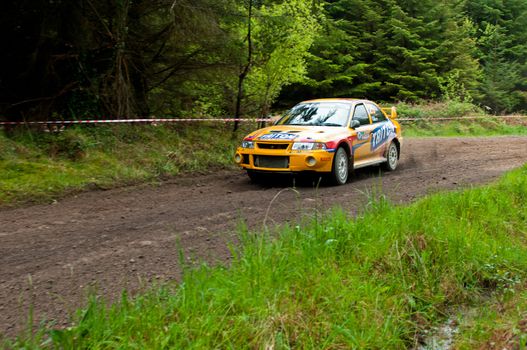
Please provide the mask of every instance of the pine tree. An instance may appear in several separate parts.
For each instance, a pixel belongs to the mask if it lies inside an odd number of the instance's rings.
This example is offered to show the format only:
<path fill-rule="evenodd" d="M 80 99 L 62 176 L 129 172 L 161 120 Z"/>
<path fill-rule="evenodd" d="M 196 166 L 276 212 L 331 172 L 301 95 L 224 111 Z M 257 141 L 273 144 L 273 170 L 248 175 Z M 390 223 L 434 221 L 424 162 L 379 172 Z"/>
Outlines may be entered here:
<path fill-rule="evenodd" d="M 327 2 L 325 9 L 326 20 L 323 34 L 315 43 L 309 65 L 309 84 L 295 87 L 295 92 L 312 96 L 321 95 L 365 97 L 383 100 L 408 100 L 440 98 L 442 92 L 442 85 L 455 75 L 467 95 L 475 93 L 480 73 L 478 62 L 474 57 L 475 41 L 471 36 L 472 25 L 465 18 L 457 5 L 432 1 L 398 0 L 336 0 Z"/>
<path fill-rule="evenodd" d="M 465 7 L 466 12 L 479 29 L 474 35 L 478 41 L 478 55 L 484 72 L 480 89 L 481 95 L 477 102 L 490 108 L 493 113 L 500 114 L 527 108 L 527 3 L 523 0 L 467 0 Z"/>

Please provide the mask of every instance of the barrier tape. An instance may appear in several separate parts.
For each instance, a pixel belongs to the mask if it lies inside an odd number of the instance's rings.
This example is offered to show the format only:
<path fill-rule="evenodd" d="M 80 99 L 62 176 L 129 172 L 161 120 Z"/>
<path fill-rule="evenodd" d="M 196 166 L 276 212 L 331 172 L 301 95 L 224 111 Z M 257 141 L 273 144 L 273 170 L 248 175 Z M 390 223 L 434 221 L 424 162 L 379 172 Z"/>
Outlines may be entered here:
<path fill-rule="evenodd" d="M 139 119 L 117 119 L 95 120 L 80 120 L 50 121 L 34 121 L 18 122 L 0 121 L 0 125 L 55 125 L 78 124 L 93 124 L 116 123 L 154 123 L 189 122 L 204 122 L 208 121 L 217 122 L 257 122 L 268 121 L 271 119 L 255 118 L 225 118 L 221 119 L 203 118 L 173 118 L 169 119 L 165 118 L 143 118 Z"/>
<path fill-rule="evenodd" d="M 184 122 L 265 122 L 271 121 L 271 119 L 261 118 L 208 118 L 184 118 L 180 119 L 176 118 L 141 118 L 139 119 L 116 119 L 94 120 L 89 120 L 39 121 L 11 122 L 7 121 L 0 121 L 0 125 L 60 125 L 83 124 L 107 124 L 130 123 L 161 123 Z M 502 119 L 527 118 L 527 116 L 497 116 L 493 117 L 489 116 L 471 116 L 467 117 L 454 117 L 432 118 L 397 118 L 396 121 L 438 121 L 461 120 L 468 120 L 487 119 L 491 118 Z"/>
<path fill-rule="evenodd" d="M 489 119 L 508 119 L 523 118 L 527 118 L 527 116 L 519 116 L 513 115 L 511 116 L 479 116 L 457 117 L 449 117 L 427 118 L 398 118 L 395 120 L 400 121 L 439 121 L 460 120 L 466 120 Z"/>

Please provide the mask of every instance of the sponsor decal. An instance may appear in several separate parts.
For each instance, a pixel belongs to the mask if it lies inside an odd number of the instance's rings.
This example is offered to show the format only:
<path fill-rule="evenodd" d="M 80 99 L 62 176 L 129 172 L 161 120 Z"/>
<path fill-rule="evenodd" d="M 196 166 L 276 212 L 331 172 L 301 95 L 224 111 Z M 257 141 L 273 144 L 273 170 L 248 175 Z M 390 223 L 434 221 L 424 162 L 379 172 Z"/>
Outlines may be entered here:
<path fill-rule="evenodd" d="M 297 134 L 285 133 L 267 133 L 269 134 L 265 134 L 259 137 L 260 140 L 292 140 L 299 136 Z"/>
<path fill-rule="evenodd" d="M 367 140 L 369 138 L 369 134 L 368 133 L 363 131 L 359 131 L 358 133 L 357 131 L 357 139 L 360 140 Z"/>
<path fill-rule="evenodd" d="M 384 144 L 387 141 L 392 139 L 396 135 L 395 131 L 395 127 L 390 123 L 385 123 L 373 130 L 372 134 L 371 143 L 371 150 L 374 151 Z"/>

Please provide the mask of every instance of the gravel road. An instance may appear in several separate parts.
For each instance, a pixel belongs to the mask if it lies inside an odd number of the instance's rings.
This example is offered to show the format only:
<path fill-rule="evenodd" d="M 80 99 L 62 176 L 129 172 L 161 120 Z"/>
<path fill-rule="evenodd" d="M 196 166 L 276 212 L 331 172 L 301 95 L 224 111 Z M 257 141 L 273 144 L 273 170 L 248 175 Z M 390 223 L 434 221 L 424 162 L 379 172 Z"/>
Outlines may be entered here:
<path fill-rule="evenodd" d="M 27 324 L 29 305 L 33 304 L 35 320 L 52 320 L 59 326 L 68 324 L 69 316 L 85 303 L 87 293 L 94 292 L 111 301 L 118 297 L 123 288 L 137 293 L 152 281 L 178 280 L 181 272 L 178 251 L 180 246 L 189 259 L 205 260 L 211 263 L 228 263 L 230 255 L 226 243 L 236 241 L 235 228 L 242 220 L 255 229 L 289 221 L 294 222 L 337 205 L 341 206 L 352 215 L 366 203 L 368 193 L 382 190 L 393 202 L 404 203 L 434 192 L 491 182 L 504 172 L 527 163 L 527 137 L 496 137 L 492 138 L 423 138 L 405 139 L 399 168 L 394 172 L 381 174 L 378 167 L 358 170 L 348 185 L 335 187 L 322 185 L 317 190 L 310 179 L 295 180 L 296 191 L 290 190 L 291 178 L 274 178 L 266 185 L 252 184 L 243 172 L 226 170 L 207 175 L 186 176 L 165 182 L 158 186 L 147 185 L 87 192 L 49 204 L 0 210 L 0 334 L 13 337 Z"/>

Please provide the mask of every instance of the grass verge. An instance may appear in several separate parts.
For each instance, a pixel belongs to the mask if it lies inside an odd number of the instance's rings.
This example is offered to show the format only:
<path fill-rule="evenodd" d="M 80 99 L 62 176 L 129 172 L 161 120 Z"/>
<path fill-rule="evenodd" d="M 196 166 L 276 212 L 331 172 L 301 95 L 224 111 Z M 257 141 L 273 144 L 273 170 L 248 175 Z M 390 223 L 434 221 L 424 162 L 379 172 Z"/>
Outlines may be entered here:
<path fill-rule="evenodd" d="M 457 321 L 459 324 L 459 331 L 456 335 L 456 344 L 458 349 L 527 349 L 527 282 L 516 288 L 508 288 L 499 293 L 495 293 L 478 305 L 473 305 L 462 309 L 458 312 Z"/>
<path fill-rule="evenodd" d="M 457 121 L 428 121 L 402 122 L 402 128 L 405 136 L 410 137 L 458 136 L 500 136 L 527 135 L 527 124 L 522 124 L 521 122 L 502 119 L 498 117 L 488 117 L 484 119 Z"/>
<path fill-rule="evenodd" d="M 69 192 L 79 191 L 88 188 L 107 188 L 126 184 L 156 180 L 186 172 L 201 172 L 233 167 L 232 157 L 236 147 L 243 135 L 251 126 L 233 135 L 226 125 L 214 126 L 200 124 L 199 128 L 187 125 L 163 126 L 144 125 L 90 126 L 71 127 L 61 132 L 38 132 L 18 129 L 7 133 L 0 131 L 0 205 L 14 204 L 30 200 L 35 202 L 48 201 Z"/>
<path fill-rule="evenodd" d="M 65 330 L 42 329 L 35 335 L 24 335 L 5 346 L 32 348 L 180 348 L 191 349 L 214 348 L 313 348 L 320 349 L 363 348 L 367 349 L 408 348 L 420 342 L 423 331 L 447 318 L 449 311 L 470 305 L 482 313 L 477 322 L 491 319 L 481 310 L 499 306 L 500 301 L 525 295 L 527 267 L 527 166 L 507 174 L 497 184 L 456 192 L 432 195 L 406 207 L 394 207 L 382 197 L 372 200 L 361 215 L 351 220 L 339 209 L 299 226 L 285 226 L 275 233 L 241 231 L 241 248 L 233 250 L 234 259 L 229 267 L 202 267 L 187 270 L 179 286 L 155 287 L 149 292 L 132 299 L 123 294 L 122 300 L 108 308 L 102 300 L 92 299 L 87 309 L 79 312 L 73 326 Z M 471 348 L 485 341 L 474 336 Z M 514 339 L 520 342 L 524 334 Z"/>
<path fill-rule="evenodd" d="M 407 118 L 418 119 L 415 121 L 402 122 L 404 135 L 409 137 L 438 136 L 487 136 L 510 135 L 527 135 L 527 119 L 509 119 L 487 115 L 478 107 L 471 103 L 456 101 L 447 101 L 437 102 L 430 101 L 417 104 L 400 103 L 396 105 L 400 118 Z M 474 120 L 450 121 L 433 120 L 440 118 L 452 118 L 467 117 L 470 116 L 480 116 L 485 118 Z"/>

